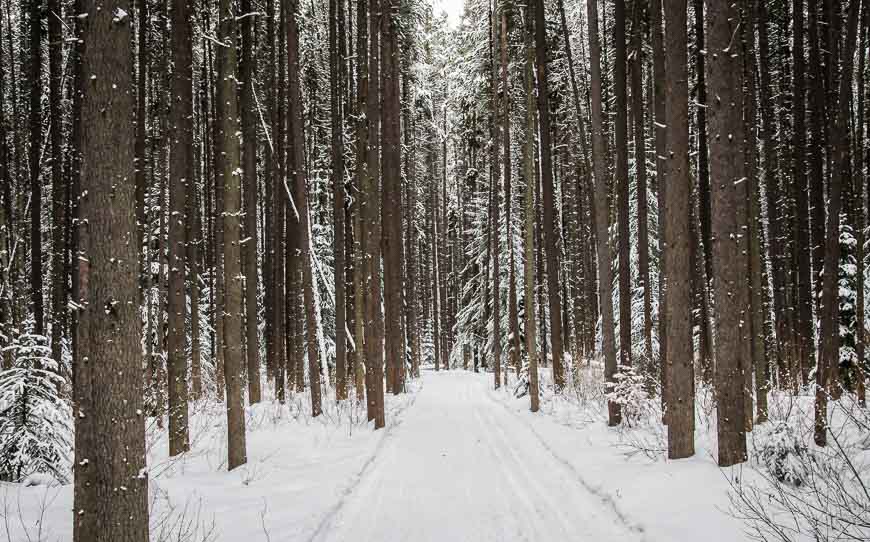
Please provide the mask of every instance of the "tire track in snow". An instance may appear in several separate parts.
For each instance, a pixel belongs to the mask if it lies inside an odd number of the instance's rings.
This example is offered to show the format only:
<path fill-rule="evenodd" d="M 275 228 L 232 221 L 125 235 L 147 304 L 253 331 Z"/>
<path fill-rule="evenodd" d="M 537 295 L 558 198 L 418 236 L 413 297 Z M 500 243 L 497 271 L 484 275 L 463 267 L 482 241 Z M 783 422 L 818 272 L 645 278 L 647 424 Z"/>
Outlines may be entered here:
<path fill-rule="evenodd" d="M 394 438 L 394 431 L 402 425 L 402 419 L 398 419 L 395 423 L 389 425 L 384 429 L 385 433 L 375 447 L 371 455 L 364 463 L 357 473 L 351 477 L 350 482 L 339 494 L 338 501 L 330 507 L 312 535 L 308 538 L 308 542 L 314 542 L 323 538 L 328 532 L 328 528 L 332 526 L 346 504 L 368 475 L 373 472 L 372 466 L 380 456 L 382 451 Z M 408 404 L 397 413 L 403 414 L 413 406 L 421 389 L 414 394 Z"/>
<path fill-rule="evenodd" d="M 630 518 L 619 506 L 613 496 L 598 486 L 594 485 L 585 479 L 577 468 L 569 461 L 557 453 L 547 442 L 535 428 L 535 427 L 503 402 L 494 397 L 493 392 L 488 390 L 487 397 L 493 402 L 497 404 L 526 427 L 534 436 L 543 449 L 562 466 L 562 468 L 578 481 L 585 490 L 596 498 L 609 509 L 623 526 L 641 536 L 641 540 L 650 541 L 643 525 Z"/>

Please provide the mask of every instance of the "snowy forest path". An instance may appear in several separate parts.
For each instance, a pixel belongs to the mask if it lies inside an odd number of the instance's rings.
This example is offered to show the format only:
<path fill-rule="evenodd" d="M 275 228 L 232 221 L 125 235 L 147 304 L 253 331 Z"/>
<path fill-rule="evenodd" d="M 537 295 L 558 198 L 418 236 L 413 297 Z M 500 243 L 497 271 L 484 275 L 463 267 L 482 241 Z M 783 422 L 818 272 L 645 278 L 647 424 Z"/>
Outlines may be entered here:
<path fill-rule="evenodd" d="M 557 459 L 522 420 L 498 403 L 489 390 L 490 377 L 462 371 L 426 372 L 422 391 L 400 425 L 393 428 L 386 441 L 351 492 L 314 538 L 319 541 L 444 541 L 642 540 L 644 535 L 629 527 L 603 500 L 577 482 L 575 474 Z"/>

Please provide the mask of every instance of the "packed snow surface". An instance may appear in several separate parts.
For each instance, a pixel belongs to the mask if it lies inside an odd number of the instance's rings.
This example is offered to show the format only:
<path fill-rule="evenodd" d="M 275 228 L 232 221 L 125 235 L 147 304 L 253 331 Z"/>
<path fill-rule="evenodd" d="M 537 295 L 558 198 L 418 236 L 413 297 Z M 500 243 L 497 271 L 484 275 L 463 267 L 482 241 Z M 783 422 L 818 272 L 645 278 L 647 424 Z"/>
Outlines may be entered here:
<path fill-rule="evenodd" d="M 412 383 L 408 394 L 387 397 L 387 428 L 375 432 L 364 421 L 364 406 L 338 406 L 329 398 L 323 417 L 312 419 L 305 414 L 307 395 L 299 395 L 285 405 L 267 403 L 248 409 L 248 464 L 232 472 L 225 472 L 225 421 L 219 404 L 200 408 L 192 419 L 192 451 L 181 458 L 166 458 L 165 431 L 149 430 L 149 463 L 152 516 L 152 540 L 177 540 L 156 535 L 160 528 L 186 522 L 198 531 L 188 542 L 369 541 L 693 541 L 702 532 L 705 542 L 744 541 L 742 525 L 728 514 L 726 471 L 720 471 L 705 453 L 680 462 L 650 461 L 621 453 L 616 436 L 601 420 L 580 424 L 567 406 L 544 400 L 541 413 L 528 413 L 528 398 L 492 390 L 492 375 L 459 371 L 425 372 L 421 381 Z M 38 528 L 45 542 L 72 540 L 72 486 L 50 486 L 0 485 L 0 510 L 8 519 L 0 518 L 0 539 L 35 540 Z"/>

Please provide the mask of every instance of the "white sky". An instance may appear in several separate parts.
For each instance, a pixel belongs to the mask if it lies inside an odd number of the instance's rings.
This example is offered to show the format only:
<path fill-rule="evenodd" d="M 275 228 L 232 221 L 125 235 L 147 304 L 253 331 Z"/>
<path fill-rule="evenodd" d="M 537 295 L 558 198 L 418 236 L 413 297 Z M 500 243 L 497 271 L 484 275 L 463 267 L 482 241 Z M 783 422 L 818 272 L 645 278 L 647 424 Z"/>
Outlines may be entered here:
<path fill-rule="evenodd" d="M 437 12 L 444 11 L 447 13 L 450 25 L 455 28 L 460 20 L 462 13 L 464 4 L 464 0 L 431 0 Z"/>

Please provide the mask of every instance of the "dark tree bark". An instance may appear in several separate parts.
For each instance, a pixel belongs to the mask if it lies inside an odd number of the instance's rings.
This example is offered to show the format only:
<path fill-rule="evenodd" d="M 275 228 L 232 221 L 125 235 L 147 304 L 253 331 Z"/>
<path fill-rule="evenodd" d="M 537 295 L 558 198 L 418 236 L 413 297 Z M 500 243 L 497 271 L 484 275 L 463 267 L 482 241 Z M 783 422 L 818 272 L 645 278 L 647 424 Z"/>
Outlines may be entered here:
<path fill-rule="evenodd" d="M 748 245 L 745 233 L 747 226 L 747 196 L 743 147 L 742 58 L 731 51 L 740 22 L 739 7 L 708 0 L 705 5 L 707 9 L 707 59 L 706 72 L 710 93 L 715 98 L 707 104 L 710 125 L 709 138 L 711 174 L 715 180 L 711 185 L 713 276 L 716 317 L 717 358 L 714 373 L 718 418 L 718 462 L 720 466 L 728 466 L 746 461 L 746 445 L 744 421 L 744 372 L 749 365 L 746 346 L 748 326 L 742 325 L 749 318 L 748 259 Z"/>
<path fill-rule="evenodd" d="M 665 302 L 669 311 L 666 323 L 667 349 L 665 353 L 667 389 L 668 393 L 666 407 L 668 438 L 668 457 L 674 459 L 694 456 L 695 413 L 694 408 L 694 360 L 692 334 L 692 301 L 688 285 L 695 270 L 690 264 L 691 239 L 690 228 L 692 184 L 689 167 L 689 152 L 687 24 L 687 0 L 664 0 L 665 21 L 669 30 L 665 38 L 666 66 L 666 109 L 668 176 L 664 210 L 664 242 L 667 247 L 664 256 L 664 274 L 667 278 L 665 289 Z"/>
<path fill-rule="evenodd" d="M 217 185 L 223 193 L 222 217 L 223 227 L 222 237 L 224 266 L 222 287 L 224 292 L 223 339 L 221 346 L 223 354 L 228 424 L 228 471 L 246 463 L 245 421 L 242 386 L 245 374 L 240 340 L 242 331 L 242 291 L 240 242 L 241 182 L 239 129 L 237 99 L 237 61 L 235 45 L 236 23 L 230 0 L 220 0 L 219 38 L 221 42 L 232 46 L 219 45 L 218 61 L 217 104 L 220 114 L 219 150 L 223 157 Z"/>
<path fill-rule="evenodd" d="M 363 188 L 363 219 L 366 225 L 365 248 L 366 328 L 365 333 L 367 374 L 371 372 L 371 384 L 367 389 L 367 395 L 376 429 L 384 427 L 384 352 L 382 346 L 384 335 L 384 325 L 381 304 L 381 231 L 379 186 L 380 162 L 380 131 L 381 111 L 378 84 L 380 80 L 380 42 L 382 9 L 380 0 L 369 0 L 369 64 L 366 99 L 366 117 L 368 124 L 367 168 Z"/>
<path fill-rule="evenodd" d="M 753 418 L 752 388 L 754 382 L 756 393 L 756 419 L 760 422 L 767 420 L 767 357 L 765 349 L 765 335 L 762 275 L 761 210 L 758 171 L 759 167 L 758 152 L 758 114 L 755 100 L 757 95 L 756 73 L 755 18 L 752 7 L 753 0 L 744 0 L 742 6 L 744 14 L 743 24 L 744 76 L 746 87 L 744 98 L 746 176 L 748 185 L 748 227 L 750 300 L 749 335 L 749 364 L 744 372 L 746 383 L 746 409 L 744 413 L 748 429 L 752 427 Z"/>
<path fill-rule="evenodd" d="M 632 353 L 631 290 L 629 203 L 627 107 L 626 67 L 627 65 L 625 0 L 614 0 L 614 21 L 613 34 L 615 45 L 614 74 L 615 114 L 614 134 L 615 142 L 615 160 L 614 181 L 617 192 L 618 259 L 619 265 L 618 281 L 619 290 L 620 369 L 631 367 Z"/>
<path fill-rule="evenodd" d="M 61 114 L 62 50 L 63 44 L 60 18 L 62 14 L 59 0 L 48 0 L 49 98 L 51 185 L 52 189 L 52 282 L 51 289 L 52 313 L 51 340 L 52 358 L 59 361 L 61 357 L 61 342 L 65 332 L 67 317 L 67 279 L 65 271 L 66 252 L 65 239 L 65 227 L 66 221 L 64 215 L 68 195 L 66 182 L 62 177 L 62 169 L 63 161 L 61 145 L 63 136 Z"/>
<path fill-rule="evenodd" d="M 499 216 L 500 212 L 499 196 L 500 178 L 498 142 L 500 138 L 498 120 L 498 85 L 497 66 L 495 52 L 498 30 L 496 9 L 492 7 L 490 13 L 491 37 L 490 41 L 491 87 L 491 135 L 492 139 L 491 152 L 489 206 L 489 218 L 490 254 L 492 269 L 492 338 L 493 350 L 492 363 L 494 379 L 494 388 L 498 389 L 501 385 L 501 340 L 500 327 L 501 315 L 499 237 Z"/>
<path fill-rule="evenodd" d="M 827 216 L 822 299 L 820 305 L 821 337 L 821 352 L 816 370 L 815 421 L 814 439 L 817 445 L 824 446 L 827 441 L 827 407 L 828 395 L 833 393 L 833 388 L 839 387 L 839 344 L 838 321 L 839 309 L 837 279 L 840 250 L 839 239 L 839 219 L 842 202 L 842 185 L 848 181 L 851 166 L 849 148 L 849 124 L 854 58 L 856 43 L 860 0 L 850 0 L 847 21 L 846 39 L 840 63 L 839 86 L 832 109 L 837 113 L 835 118 L 830 119 L 829 131 L 831 135 L 832 165 L 829 187 L 829 201 Z"/>
<path fill-rule="evenodd" d="M 141 373 L 129 365 L 139 359 L 141 332 L 138 310 L 137 259 L 135 210 L 134 159 L 133 93 L 118 90 L 133 88 L 130 7 L 125 1 L 97 2 L 85 0 L 81 13 L 88 14 L 82 38 L 85 45 L 81 73 L 91 75 L 83 87 L 81 130 L 81 252 L 77 262 L 80 283 L 78 337 L 79 354 L 75 383 L 75 436 L 74 541 L 79 542 L 144 542 L 148 540 L 148 481 L 145 469 L 145 447 Z"/>
<path fill-rule="evenodd" d="M 632 35 L 631 93 L 634 136 L 637 201 L 637 230 L 638 274 L 638 285 L 643 291 L 643 325 L 644 355 L 648 361 L 652 358 L 652 298 L 649 280 L 649 250 L 646 151 L 646 145 L 642 73 L 643 68 L 642 23 L 645 4 L 643 0 L 635 0 L 633 11 Z"/>
<path fill-rule="evenodd" d="M 299 245 L 299 263 L 302 273 L 302 283 L 307 340 L 307 350 L 309 377 L 309 384 L 311 388 L 312 416 L 317 417 L 322 412 L 321 387 L 321 369 L 317 331 L 317 315 L 315 311 L 314 284 L 312 269 L 311 235 L 305 164 L 303 156 L 305 142 L 302 121 L 302 101 L 300 80 L 299 51 L 299 29 L 297 20 L 298 0 L 291 0 L 289 7 L 287 24 L 288 42 L 288 59 L 289 115 L 290 139 L 289 170 L 294 179 L 295 192 L 294 196 L 297 215 L 295 219 Z"/>
<path fill-rule="evenodd" d="M 547 68 L 547 50 L 544 0 L 537 0 L 535 19 L 535 37 L 536 63 L 538 79 L 538 110 L 540 126 L 540 150 L 543 217 L 543 230 L 545 245 L 548 295 L 550 314 L 550 340 L 552 351 L 554 384 L 558 393 L 565 386 L 565 373 L 563 365 L 563 356 L 561 292 L 558 263 L 556 220 L 556 211 L 554 198 L 551 133 L 548 75 Z"/>
<path fill-rule="evenodd" d="M 662 263 L 668 250 L 664 242 L 666 226 L 663 210 L 665 206 L 667 157 L 666 150 L 667 125 L 665 107 L 666 92 L 665 57 L 662 16 L 662 0 L 651 0 L 650 5 L 651 15 L 650 19 L 653 56 L 653 105 L 655 144 L 655 161 L 658 213 L 659 258 Z M 663 418 L 666 418 L 667 386 L 666 370 L 667 334 L 666 330 L 667 310 L 665 287 L 667 276 L 664 270 L 664 266 L 660 264 L 658 321 L 659 361 L 661 392 L 661 399 Z"/>
<path fill-rule="evenodd" d="M 612 276 L 611 265 L 612 257 L 609 236 L 609 215 L 607 169 L 603 122 L 601 78 L 601 50 L 598 25 L 598 8 L 596 2 L 587 2 L 587 11 L 589 30 L 590 75 L 591 79 L 592 141 L 592 150 L 595 187 L 595 202 L 593 209 L 597 247 L 598 296 L 602 323 L 602 336 L 605 367 L 605 377 L 608 385 L 613 385 L 617 368 L 612 301 Z M 608 401 L 608 424 L 613 427 L 621 422 L 621 412 L 619 403 Z"/>
<path fill-rule="evenodd" d="M 261 395 L 258 322 L 258 245 L 257 222 L 257 139 L 256 116 L 253 77 L 257 70 L 254 52 L 254 29 L 255 17 L 249 14 L 253 11 L 251 0 L 242 0 L 241 5 L 241 46 L 242 56 L 240 66 L 241 89 L 240 104 L 242 140 L 242 168 L 244 199 L 244 240 L 242 244 L 244 283 L 246 367 L 249 404 L 260 403 Z"/>
<path fill-rule="evenodd" d="M 331 148 L 332 170 L 334 244 L 335 320 L 336 376 L 336 396 L 339 401 L 347 398 L 347 379 L 345 327 L 346 323 L 345 308 L 345 223 L 344 149 L 342 103 L 341 98 L 343 72 L 340 65 L 344 62 L 344 52 L 339 47 L 339 25 L 344 25 L 343 0 L 330 0 L 329 44 L 330 48 L 330 66 Z"/>
<path fill-rule="evenodd" d="M 510 133 L 511 109 L 510 89 L 508 76 L 509 64 L 508 42 L 510 5 L 502 6 L 500 43 L 501 53 L 501 69 L 503 130 L 502 134 L 504 175 L 503 180 L 505 203 L 505 216 L 507 245 L 509 254 L 508 262 L 508 315 L 509 343 L 508 350 L 509 364 L 514 370 L 518 378 L 521 372 L 520 345 L 515 268 L 514 246 L 512 233 L 511 200 L 511 137 Z"/>
<path fill-rule="evenodd" d="M 383 116 L 382 121 L 383 143 L 382 153 L 383 157 L 382 217 L 384 270 L 385 343 L 389 390 L 396 395 L 404 390 L 404 333 L 402 323 L 404 300 L 402 280 L 403 275 L 402 200 L 401 163 L 402 165 L 400 84 L 399 71 L 399 0 L 383 0 L 382 8 L 384 13 L 381 17 L 382 40 L 381 55 L 381 85 Z"/>
<path fill-rule="evenodd" d="M 31 196 L 30 201 L 31 299 L 36 334 L 44 334 L 44 314 L 42 247 L 41 231 L 42 191 L 40 169 L 41 169 L 42 119 L 41 105 L 42 91 L 41 71 L 42 65 L 42 23 L 41 0 L 30 0 L 29 78 L 28 79 L 30 102 L 29 120 L 30 134 L 29 159 Z"/>
<path fill-rule="evenodd" d="M 700 325 L 699 347 L 702 371 L 702 376 L 706 382 L 710 382 L 713 362 L 712 345 L 713 341 L 710 326 L 710 298 L 709 289 L 713 274 L 712 263 L 711 205 L 710 196 L 710 177 L 707 138 L 707 114 L 706 109 L 707 97 L 705 71 L 704 10 L 704 0 L 693 0 L 695 16 L 695 69 L 697 80 L 697 101 L 701 106 L 696 107 L 697 140 L 698 216 L 700 223 L 700 235 L 703 248 L 700 287 L 696 293 L 699 300 L 700 313 L 699 317 Z"/>
<path fill-rule="evenodd" d="M 539 409 L 539 386 L 537 342 L 537 328 L 535 318 L 534 286 L 535 282 L 534 232 L 535 216 L 535 166 L 534 162 L 535 142 L 535 120 L 534 67 L 535 55 L 533 39 L 534 33 L 533 5 L 528 1 L 525 14 L 526 26 L 524 34 L 526 108 L 525 117 L 525 139 L 523 149 L 523 159 L 525 188 L 524 225 L 524 327 L 529 368 L 529 382 L 530 410 L 536 413 Z"/>
<path fill-rule="evenodd" d="M 793 113 L 794 125 L 792 140 L 792 178 L 795 194 L 795 227 L 794 250 L 796 255 L 797 273 L 797 344 L 800 368 L 806 368 L 811 366 L 814 355 L 811 270 L 810 265 L 811 258 L 805 256 L 811 254 L 808 193 L 805 158 L 807 152 L 805 122 L 806 111 L 805 104 L 805 77 L 803 4 L 802 0 L 795 0 L 794 5 L 794 41 L 793 52 L 794 74 Z"/>
<path fill-rule="evenodd" d="M 187 195 L 187 185 L 193 183 L 193 156 L 192 57 L 189 0 L 173 0 L 172 13 L 172 59 L 174 68 L 172 77 L 171 118 L 170 123 L 172 148 L 169 177 L 169 222 L 168 229 L 169 247 L 167 367 L 170 455 L 173 456 L 189 450 L 188 412 L 188 372 L 186 346 L 186 302 L 185 287 L 186 271 L 185 222 L 194 217 L 185 217 L 185 206 Z"/>

